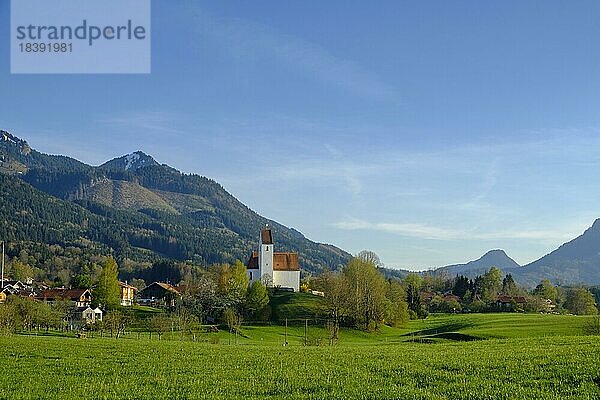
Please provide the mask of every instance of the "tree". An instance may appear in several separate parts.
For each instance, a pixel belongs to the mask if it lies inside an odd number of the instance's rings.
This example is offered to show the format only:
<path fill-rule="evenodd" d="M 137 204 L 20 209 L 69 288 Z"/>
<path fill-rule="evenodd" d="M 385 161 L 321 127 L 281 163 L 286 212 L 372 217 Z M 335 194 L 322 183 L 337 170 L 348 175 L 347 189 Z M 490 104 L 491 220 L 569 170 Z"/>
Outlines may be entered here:
<path fill-rule="evenodd" d="M 366 330 L 377 329 L 379 323 L 383 321 L 385 316 L 385 307 L 386 301 L 385 297 L 386 283 L 382 274 L 377 270 L 375 265 L 360 258 L 353 258 L 344 269 L 343 273 L 347 281 L 347 286 L 350 300 L 348 303 L 349 315 L 354 321 L 356 326 Z"/>
<path fill-rule="evenodd" d="M 416 273 L 409 273 L 403 280 L 406 289 L 408 308 L 412 311 L 411 315 L 413 319 L 415 317 L 421 318 L 426 315 L 424 308 L 421 303 L 420 290 L 423 284 L 423 280 L 422 276 Z"/>
<path fill-rule="evenodd" d="M 375 252 L 368 250 L 361 250 L 356 256 L 356 258 L 360 259 L 368 263 L 369 263 L 373 264 L 376 268 L 380 268 L 384 266 L 379 257 Z"/>
<path fill-rule="evenodd" d="M 230 308 L 228 308 L 224 311 L 223 316 L 224 322 L 225 322 L 231 333 L 235 333 L 235 339 L 237 345 L 237 339 L 239 331 L 243 321 L 241 314 Z"/>
<path fill-rule="evenodd" d="M 156 332 L 160 340 L 163 334 L 169 330 L 171 326 L 171 319 L 165 313 L 161 313 L 154 316 L 150 319 L 149 324 L 149 328 L 151 332 Z"/>
<path fill-rule="evenodd" d="M 135 278 L 131 280 L 130 284 L 140 291 L 144 289 L 147 286 L 145 281 L 144 280 L 144 279 Z"/>
<path fill-rule="evenodd" d="M 27 262 L 28 258 L 26 256 L 23 261 L 15 257 L 11 262 L 9 272 L 12 275 L 13 279 L 20 280 L 25 280 L 29 278 L 34 278 L 34 273 L 33 269 Z"/>
<path fill-rule="evenodd" d="M 453 294 L 460 297 L 464 299 L 465 296 L 468 291 L 471 291 L 472 287 L 472 283 L 467 277 L 460 275 L 462 276 L 457 276 L 454 280 L 452 291 Z"/>
<path fill-rule="evenodd" d="M 568 291 L 565 306 L 571 313 L 578 315 L 596 315 L 598 311 L 596 307 L 594 297 L 590 291 L 584 288 L 573 288 Z"/>
<path fill-rule="evenodd" d="M 502 293 L 503 293 L 510 296 L 514 296 L 518 294 L 519 293 L 519 289 L 511 274 L 507 274 L 504 278 L 502 282 Z"/>
<path fill-rule="evenodd" d="M 96 287 L 93 292 L 94 297 L 93 298 L 94 305 L 100 305 L 108 309 L 117 309 L 120 305 L 120 289 L 118 279 L 118 268 L 115 261 L 112 257 L 108 257 L 102 266 L 102 270 Z"/>
<path fill-rule="evenodd" d="M 112 310 L 107 313 L 103 319 L 103 323 L 106 328 L 110 331 L 111 335 L 115 334 L 115 338 L 119 338 L 120 335 L 125 332 L 128 320 L 127 316 L 121 312 L 116 310 Z"/>
<path fill-rule="evenodd" d="M 0 333 L 7 334 L 14 333 L 17 329 L 20 324 L 19 317 L 14 306 L 9 302 L 5 302 L 7 303 L 0 304 Z"/>
<path fill-rule="evenodd" d="M 462 307 L 460 303 L 456 300 L 454 299 L 450 299 L 446 300 L 442 300 L 440 304 L 439 310 L 442 312 L 449 313 L 453 313 L 461 311 Z"/>
<path fill-rule="evenodd" d="M 259 313 L 269 303 L 269 299 L 267 290 L 266 286 L 259 281 L 254 281 L 251 286 L 246 298 L 245 307 L 249 315 L 255 315 Z"/>
<path fill-rule="evenodd" d="M 345 275 L 335 272 L 327 270 L 314 280 L 314 287 L 324 293 L 324 301 L 326 309 L 330 318 L 329 328 L 330 336 L 330 343 L 332 344 L 339 339 L 339 329 L 341 321 L 347 314 L 349 302 L 349 295 L 348 284 Z"/>
<path fill-rule="evenodd" d="M 424 290 L 438 292 L 444 292 L 452 289 L 453 287 L 452 282 L 447 280 L 443 275 L 437 275 L 426 272 L 423 277 L 423 286 Z"/>
<path fill-rule="evenodd" d="M 48 332 L 50 328 L 57 328 L 61 326 L 62 322 L 62 316 L 57 310 L 46 303 L 42 302 L 36 302 L 36 305 L 34 309 L 35 314 L 34 317 L 34 321 L 35 325 L 39 328 L 45 328 L 46 332 Z"/>
<path fill-rule="evenodd" d="M 20 321 L 20 330 L 28 330 L 32 329 L 35 319 L 35 309 L 37 305 L 35 300 L 31 298 L 27 297 L 23 297 L 11 296 L 7 301 L 7 303 L 14 307 L 14 312 L 16 316 L 18 321 Z"/>
<path fill-rule="evenodd" d="M 550 311 L 545 297 L 534 295 L 532 296 L 527 296 L 526 301 L 524 305 L 524 311 L 529 312 L 546 312 Z"/>
<path fill-rule="evenodd" d="M 228 286 L 228 291 L 231 297 L 235 298 L 236 301 L 243 301 L 246 295 L 249 285 L 249 280 L 246 267 L 240 260 L 236 260 L 231 270 L 231 275 Z"/>
<path fill-rule="evenodd" d="M 556 287 L 552 285 L 548 279 L 543 279 L 536 287 L 533 292 L 533 294 L 540 297 L 544 299 L 549 299 L 556 303 L 558 296 L 558 292 Z"/>
<path fill-rule="evenodd" d="M 241 307 L 245 299 L 249 284 L 249 279 L 246 272 L 246 267 L 238 259 L 233 266 L 226 264 L 219 264 L 211 267 L 211 272 L 215 281 L 217 282 L 218 294 L 224 301 L 226 307 L 232 307 L 241 312 Z"/>
<path fill-rule="evenodd" d="M 78 274 L 71 279 L 71 285 L 73 288 L 84 289 L 91 289 L 93 284 L 93 282 L 91 276 L 87 274 Z"/>
<path fill-rule="evenodd" d="M 52 307 L 60 321 L 63 328 L 67 323 L 68 316 L 72 313 L 72 311 L 76 308 L 73 302 L 69 299 L 58 299 L 53 302 Z"/>
<path fill-rule="evenodd" d="M 589 319 L 584 326 L 584 332 L 588 334 L 595 335 L 600 335 L 600 315 L 595 315 Z"/>
<path fill-rule="evenodd" d="M 496 267 L 491 267 L 489 271 L 482 276 L 480 281 L 482 298 L 485 302 L 489 304 L 495 301 L 497 294 L 502 288 L 502 274 L 501 270 Z"/>
<path fill-rule="evenodd" d="M 400 282 L 395 280 L 391 280 L 387 282 L 386 298 L 387 302 L 386 307 L 386 315 L 385 319 L 387 324 L 391 326 L 398 327 L 403 325 L 409 320 L 408 307 L 406 300 L 406 293 Z"/>
<path fill-rule="evenodd" d="M 177 311 L 173 316 L 174 322 L 178 328 L 181 335 L 189 334 L 195 337 L 195 332 L 199 327 L 200 325 L 198 316 L 192 313 L 191 309 L 184 307 L 179 307 Z"/>

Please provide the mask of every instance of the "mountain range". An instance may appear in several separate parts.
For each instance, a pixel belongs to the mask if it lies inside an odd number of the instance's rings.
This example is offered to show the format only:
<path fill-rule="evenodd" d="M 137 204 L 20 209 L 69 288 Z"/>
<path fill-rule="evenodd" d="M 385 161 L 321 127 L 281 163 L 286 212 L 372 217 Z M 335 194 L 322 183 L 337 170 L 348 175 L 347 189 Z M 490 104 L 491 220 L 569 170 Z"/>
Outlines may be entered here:
<path fill-rule="evenodd" d="M 169 166 L 160 164 L 150 156 L 140 151 L 111 160 L 99 166 L 91 166 L 69 157 L 44 154 L 33 149 L 23 140 L 5 131 L 0 131 L 0 216 L 6 223 L 0 227 L 0 235 L 9 242 L 22 242 L 31 241 L 64 246 L 83 246 L 111 249 L 118 258 L 145 261 L 167 259 L 192 262 L 203 265 L 246 260 L 257 245 L 259 230 L 267 224 L 273 229 L 277 250 L 299 252 L 302 269 L 314 273 L 324 269 L 337 269 L 349 260 L 350 254 L 334 246 L 310 241 L 299 232 L 259 215 L 240 202 L 215 181 L 195 174 L 185 174 Z"/>
<path fill-rule="evenodd" d="M 549 279 L 553 284 L 566 285 L 582 284 L 587 285 L 600 285 L 600 219 L 598 219 L 582 235 L 562 245 L 557 249 L 535 261 L 523 266 L 519 265 L 502 250 L 491 250 L 478 259 L 464 264 L 450 265 L 434 269 L 430 273 L 450 277 L 461 275 L 473 278 L 484 273 L 495 265 L 505 273 L 510 273 L 516 281 L 523 285 L 531 287 L 537 285 L 542 279 Z"/>
<path fill-rule="evenodd" d="M 49 258 L 49 249 L 56 245 L 74 252 L 100 254 L 113 253 L 119 260 L 146 263 L 162 260 L 187 261 L 203 265 L 246 259 L 255 247 L 260 229 L 268 223 L 273 230 L 278 250 L 299 252 L 302 269 L 313 274 L 326 269 L 338 269 L 350 259 L 350 254 L 334 246 L 310 241 L 295 229 L 286 227 L 251 210 L 213 180 L 196 174 L 185 174 L 140 151 L 110 160 L 99 166 L 92 166 L 66 156 L 45 154 L 31 148 L 28 142 L 0 129 L 0 217 L 4 223 L 0 228 L 0 236 L 8 242 L 21 244 L 14 251 L 26 249 L 40 258 Z M 464 264 L 449 265 L 428 272 L 449 277 L 460 275 L 475 277 L 495 266 L 512 275 L 521 284 L 532 286 L 544 278 L 560 284 L 600 284 L 600 220 L 596 220 L 593 225 L 580 236 L 528 265 L 520 266 L 502 250 L 491 250 L 478 259 Z M 400 278 L 410 271 L 385 269 L 386 276 Z M 131 266 L 126 272 L 132 277 L 139 273 Z"/>

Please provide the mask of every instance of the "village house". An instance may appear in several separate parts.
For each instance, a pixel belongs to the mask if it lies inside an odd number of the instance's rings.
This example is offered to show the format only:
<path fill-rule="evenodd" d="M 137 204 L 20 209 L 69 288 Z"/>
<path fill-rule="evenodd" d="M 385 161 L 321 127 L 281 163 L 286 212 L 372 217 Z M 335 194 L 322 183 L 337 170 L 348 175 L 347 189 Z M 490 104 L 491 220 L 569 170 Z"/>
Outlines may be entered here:
<path fill-rule="evenodd" d="M 443 301 L 455 301 L 459 303 L 461 302 L 461 298 L 458 296 L 451 293 L 446 293 L 442 298 Z"/>
<path fill-rule="evenodd" d="M 294 290 L 298 293 L 300 286 L 300 268 L 299 264 L 298 253 L 288 252 L 274 252 L 274 245 L 272 231 L 268 225 L 260 232 L 258 251 L 254 251 L 247 263 L 247 272 L 250 283 L 259 280 L 264 282 L 269 286 Z"/>
<path fill-rule="evenodd" d="M 14 292 L 25 289 L 29 286 L 20 281 L 16 280 L 5 280 L 2 285 L 2 289 L 8 289 Z"/>
<path fill-rule="evenodd" d="M 544 301 L 546 312 L 550 313 L 554 313 L 556 310 L 556 304 L 550 299 L 545 299 Z"/>
<path fill-rule="evenodd" d="M 0 303 L 4 302 L 9 296 L 30 297 L 35 297 L 35 292 L 31 281 L 27 280 L 23 282 L 18 280 L 10 280 L 6 279 L 2 282 L 2 286 L 0 289 Z"/>
<path fill-rule="evenodd" d="M 519 296 L 499 295 L 496 302 L 497 306 L 503 309 L 510 310 L 515 308 L 522 309 L 525 303 L 525 297 Z"/>
<path fill-rule="evenodd" d="M 74 319 L 83 322 L 87 324 L 91 324 L 102 321 L 103 313 L 99 308 L 92 309 L 91 307 L 84 307 L 74 310 L 73 315 Z"/>
<path fill-rule="evenodd" d="M 132 306 L 134 301 L 135 293 L 138 290 L 134 286 L 130 285 L 126 282 L 119 281 L 120 293 L 120 302 L 121 306 Z"/>
<path fill-rule="evenodd" d="M 42 290 L 39 294 L 35 296 L 36 299 L 51 303 L 56 301 L 65 300 L 69 300 L 73 302 L 74 306 L 78 308 L 84 307 L 90 307 L 92 299 L 91 293 L 89 289 L 49 289 L 47 290 Z"/>
<path fill-rule="evenodd" d="M 181 297 L 180 291 L 175 287 L 167 283 L 159 282 L 154 282 L 139 292 L 138 301 L 141 304 L 155 306 L 163 306 L 174 307 L 177 299 Z"/>

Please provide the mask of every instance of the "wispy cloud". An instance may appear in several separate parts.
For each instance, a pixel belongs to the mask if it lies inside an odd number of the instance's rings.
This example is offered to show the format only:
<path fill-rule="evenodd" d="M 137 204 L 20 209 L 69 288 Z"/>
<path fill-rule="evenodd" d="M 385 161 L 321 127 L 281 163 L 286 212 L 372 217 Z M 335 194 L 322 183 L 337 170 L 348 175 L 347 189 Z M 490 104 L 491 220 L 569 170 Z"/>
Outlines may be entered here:
<path fill-rule="evenodd" d="M 415 223 L 406 223 L 402 224 L 394 223 L 369 222 L 364 220 L 356 219 L 351 219 L 346 221 L 341 221 L 334 224 L 334 227 L 345 230 L 369 230 L 386 232 L 400 234 L 398 235 L 424 239 L 441 240 L 450 240 L 459 239 L 462 235 L 458 232 L 451 230 Z"/>
<path fill-rule="evenodd" d="M 352 218 L 345 221 L 341 221 L 333 224 L 334 227 L 344 230 L 364 230 L 377 231 L 397 234 L 401 236 L 430 240 L 441 240 L 445 241 L 466 240 L 487 240 L 520 239 L 540 241 L 545 241 L 568 240 L 574 238 L 576 234 L 580 234 L 581 230 L 568 229 L 564 230 L 502 230 L 494 232 L 485 232 L 474 230 L 460 230 L 440 227 L 417 223 L 401 223 L 373 222 Z"/>

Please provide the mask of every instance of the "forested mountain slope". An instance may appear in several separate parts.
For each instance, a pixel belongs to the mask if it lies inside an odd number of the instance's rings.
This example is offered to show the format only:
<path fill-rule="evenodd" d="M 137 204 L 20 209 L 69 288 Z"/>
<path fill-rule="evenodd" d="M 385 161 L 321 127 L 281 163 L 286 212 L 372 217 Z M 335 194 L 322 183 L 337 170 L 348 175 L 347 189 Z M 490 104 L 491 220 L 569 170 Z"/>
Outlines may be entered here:
<path fill-rule="evenodd" d="M 215 181 L 195 174 L 184 174 L 169 166 L 160 164 L 144 153 L 138 152 L 112 160 L 98 167 L 88 165 L 68 157 L 47 155 L 30 148 L 27 142 L 4 131 L 0 131 L 0 166 L 3 201 L 0 216 L 8 222 L 1 230 L 8 241 L 29 241 L 50 244 L 68 245 L 77 241 L 90 241 L 99 248 L 111 249 L 118 258 L 145 261 L 166 258 L 174 260 L 188 260 L 201 265 L 246 259 L 257 244 L 258 231 L 267 223 L 272 227 L 278 251 L 296 251 L 300 254 L 301 266 L 307 271 L 315 272 L 324 269 L 336 269 L 350 258 L 349 254 L 333 246 L 312 242 L 298 232 L 259 215 L 240 202 Z"/>

